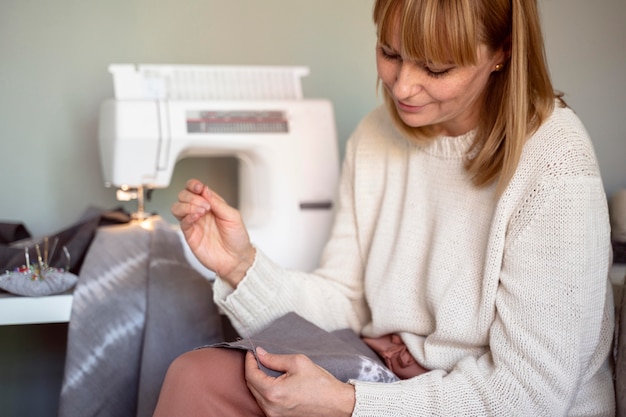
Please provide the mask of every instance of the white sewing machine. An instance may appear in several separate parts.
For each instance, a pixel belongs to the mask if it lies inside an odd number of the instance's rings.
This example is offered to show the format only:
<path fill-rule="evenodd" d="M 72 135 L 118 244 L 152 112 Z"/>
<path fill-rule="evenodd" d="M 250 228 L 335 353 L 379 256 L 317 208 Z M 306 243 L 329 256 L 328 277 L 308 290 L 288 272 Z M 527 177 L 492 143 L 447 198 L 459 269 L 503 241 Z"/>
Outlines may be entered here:
<path fill-rule="evenodd" d="M 239 206 L 253 242 L 279 264 L 302 270 L 312 270 L 317 264 L 321 250 L 327 239 L 332 222 L 339 167 L 335 128 L 332 107 L 327 101 L 302 99 L 300 77 L 309 73 L 306 68 L 258 67 L 214 67 L 113 65 L 109 68 L 114 77 L 115 99 L 104 103 L 101 110 L 100 127 L 100 156 L 106 185 L 123 188 L 118 196 L 124 199 L 135 196 L 141 200 L 144 189 L 168 187 L 177 160 L 190 156 L 236 156 L 239 160 Z M 42 297 L 22 297 L 0 293 L 0 325 L 10 325 L 67 322 L 70 317 L 72 294 L 65 294 Z M 201 266 L 187 249 L 188 260 L 209 278 L 214 275 Z"/>
<path fill-rule="evenodd" d="M 101 107 L 99 139 L 103 173 L 106 186 L 120 187 L 117 198 L 124 199 L 135 197 L 139 199 L 138 218 L 143 216 L 143 190 L 168 187 L 178 159 L 193 156 L 235 156 L 239 161 L 239 209 L 247 226 L 252 242 L 279 264 L 292 269 L 311 270 L 317 266 L 322 248 L 328 237 L 333 217 L 339 170 L 337 142 L 332 105 L 326 100 L 303 100 L 299 78 L 309 72 L 301 67 L 229 67 L 112 65 L 110 69 L 115 81 L 116 99 L 106 101 Z M 209 278 L 214 275 L 202 267 L 188 251 L 188 259 Z"/>

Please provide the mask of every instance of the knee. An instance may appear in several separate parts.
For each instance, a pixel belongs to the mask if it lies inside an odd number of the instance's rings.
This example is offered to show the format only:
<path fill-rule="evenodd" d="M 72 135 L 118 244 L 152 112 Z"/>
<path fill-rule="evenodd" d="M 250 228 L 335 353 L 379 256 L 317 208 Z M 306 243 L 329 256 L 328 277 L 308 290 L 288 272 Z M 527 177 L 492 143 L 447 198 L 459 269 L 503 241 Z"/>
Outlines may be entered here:
<path fill-rule="evenodd" d="M 195 350 L 187 352 L 179 356 L 170 364 L 165 377 L 165 382 L 174 380 L 179 383 L 183 380 L 190 381 L 194 381 L 202 378 L 204 374 L 208 371 L 207 367 L 211 366 L 211 361 L 206 359 L 205 349 L 200 350 Z"/>
<path fill-rule="evenodd" d="M 165 377 L 165 384 L 174 383 L 181 386 L 191 386 L 220 385 L 220 381 L 234 377 L 239 375 L 243 376 L 243 359 L 244 355 L 242 352 L 229 349 L 219 348 L 205 348 L 187 352 L 176 358 L 170 365 Z"/>
<path fill-rule="evenodd" d="M 188 416 L 224 415 L 241 416 L 260 416 L 264 415 L 246 385 L 244 375 L 244 364 L 245 352 L 234 349 L 218 348 L 205 348 L 184 353 L 172 362 L 167 372 L 161 391 L 155 416 L 183 415 Z"/>

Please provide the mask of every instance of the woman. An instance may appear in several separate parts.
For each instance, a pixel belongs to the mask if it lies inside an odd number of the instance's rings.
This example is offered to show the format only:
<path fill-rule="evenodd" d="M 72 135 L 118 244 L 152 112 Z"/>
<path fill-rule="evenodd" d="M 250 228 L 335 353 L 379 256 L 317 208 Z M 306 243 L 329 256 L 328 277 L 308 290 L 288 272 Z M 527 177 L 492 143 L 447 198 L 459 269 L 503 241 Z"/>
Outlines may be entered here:
<path fill-rule="evenodd" d="M 608 276 L 610 253 L 606 200 L 592 146 L 581 122 L 555 95 L 546 68 L 536 0 L 376 0 L 373 17 L 378 31 L 377 68 L 386 105 L 367 115 L 348 142 L 340 189 L 340 208 L 319 269 L 311 274 L 283 270 L 251 245 L 238 212 L 198 181 L 190 181 L 172 208 L 194 253 L 203 264 L 217 273 L 215 300 L 244 337 L 259 331 L 280 316 L 293 311 L 328 331 L 348 327 L 363 337 L 399 336 L 418 365 L 428 370 L 395 383 L 340 382 L 302 355 L 274 355 L 258 349 L 258 359 L 268 368 L 286 372 L 276 379 L 259 370 L 253 355 L 217 349 L 201 349 L 182 356 L 169 369 L 155 415 L 381 416 L 416 415 L 614 415 L 610 354 L 613 326 L 613 308 Z M 222 378 L 233 373 L 230 386 Z"/>

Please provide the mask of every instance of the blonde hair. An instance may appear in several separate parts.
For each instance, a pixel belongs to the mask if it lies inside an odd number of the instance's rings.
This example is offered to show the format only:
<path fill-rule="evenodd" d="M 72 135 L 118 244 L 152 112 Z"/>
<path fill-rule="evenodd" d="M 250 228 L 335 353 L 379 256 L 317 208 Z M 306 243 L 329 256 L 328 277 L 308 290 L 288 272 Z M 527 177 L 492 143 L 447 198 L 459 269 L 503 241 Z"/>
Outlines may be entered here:
<path fill-rule="evenodd" d="M 380 44 L 389 44 L 398 23 L 403 56 L 419 61 L 447 64 L 451 60 L 455 65 L 464 66 L 476 64 L 478 47 L 482 42 L 492 51 L 502 48 L 510 59 L 506 62 L 501 70 L 493 72 L 486 87 L 476 139 L 468 154 L 466 168 L 476 186 L 484 186 L 497 180 L 499 194 L 504 190 L 516 170 L 525 142 L 552 112 L 556 96 L 551 83 L 546 62 L 538 10 L 536 0 L 377 0 L 374 7 L 373 18 L 378 30 L 378 40 Z M 383 88 L 384 99 L 398 127 L 419 143 L 433 138 L 433 130 L 428 127 L 415 128 L 407 125 L 400 119 L 390 94 Z"/>

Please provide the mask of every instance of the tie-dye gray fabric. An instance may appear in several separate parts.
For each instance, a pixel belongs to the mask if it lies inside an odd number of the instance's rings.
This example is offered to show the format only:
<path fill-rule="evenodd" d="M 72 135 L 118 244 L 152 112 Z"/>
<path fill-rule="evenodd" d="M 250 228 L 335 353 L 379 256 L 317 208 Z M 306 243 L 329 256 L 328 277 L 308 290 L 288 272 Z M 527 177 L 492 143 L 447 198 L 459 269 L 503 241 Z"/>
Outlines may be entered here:
<path fill-rule="evenodd" d="M 397 377 L 384 365 L 375 352 L 370 349 L 352 330 L 346 329 L 328 333 L 294 313 L 289 313 L 275 321 L 262 331 L 252 337 L 231 342 L 213 344 L 209 347 L 222 347 L 254 351 L 254 347 L 259 346 L 271 353 L 278 354 L 292 354 L 297 353 L 304 354 L 317 364 L 342 381 L 354 380 L 385 383 L 398 381 Z M 281 373 L 266 368 L 258 364 L 268 375 L 277 376 Z"/>
<path fill-rule="evenodd" d="M 175 357 L 198 346 L 223 340 L 219 315 L 213 302 L 211 284 L 190 266 L 185 258 L 179 237 L 172 227 L 159 218 L 152 218 L 152 228 L 145 228 L 137 223 L 127 225 L 103 227 L 99 229 L 88 252 L 75 290 L 69 327 L 65 371 L 60 401 L 59 417 L 131 417 L 152 415 L 166 370 Z"/>

